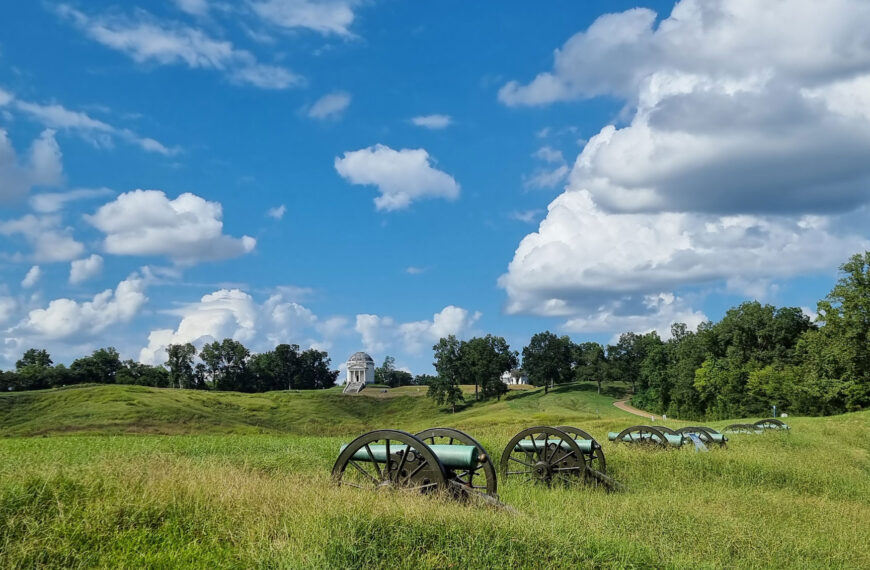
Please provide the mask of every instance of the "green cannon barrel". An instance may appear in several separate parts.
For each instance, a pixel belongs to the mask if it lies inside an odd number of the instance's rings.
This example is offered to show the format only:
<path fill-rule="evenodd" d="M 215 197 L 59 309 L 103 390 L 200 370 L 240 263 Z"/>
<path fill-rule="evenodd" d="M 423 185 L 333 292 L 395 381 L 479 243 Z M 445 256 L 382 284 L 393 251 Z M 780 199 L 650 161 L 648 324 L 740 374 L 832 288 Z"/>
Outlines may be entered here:
<path fill-rule="evenodd" d="M 622 441 L 626 442 L 631 441 L 633 442 L 651 439 L 655 441 L 659 441 L 659 437 L 656 435 L 648 433 L 632 433 L 623 436 Z M 669 446 L 678 447 L 683 444 L 684 437 L 680 435 L 663 434 Z M 608 432 L 608 439 L 611 441 L 615 441 L 620 433 L 614 432 Z"/>
<path fill-rule="evenodd" d="M 515 451 L 534 452 L 543 448 L 546 440 L 522 440 L 516 444 Z M 589 454 L 593 452 L 593 440 L 574 440 L 583 454 Z M 559 441 L 561 447 L 566 450 L 570 449 L 569 445 L 566 441 Z M 556 443 L 557 439 L 549 440 L 549 443 Z"/>
<path fill-rule="evenodd" d="M 472 468 L 477 465 L 479 452 L 476 447 L 463 445 L 429 444 L 428 446 L 435 454 L 443 465 L 448 468 Z M 386 445 L 369 445 L 376 462 L 381 463 L 386 463 Z M 353 454 L 353 459 L 359 461 L 372 461 L 367 450 L 363 447 Z M 390 453 L 394 454 L 407 449 L 406 445 L 398 444 L 390 446 Z M 348 446 L 342 445 L 341 452 Z"/>

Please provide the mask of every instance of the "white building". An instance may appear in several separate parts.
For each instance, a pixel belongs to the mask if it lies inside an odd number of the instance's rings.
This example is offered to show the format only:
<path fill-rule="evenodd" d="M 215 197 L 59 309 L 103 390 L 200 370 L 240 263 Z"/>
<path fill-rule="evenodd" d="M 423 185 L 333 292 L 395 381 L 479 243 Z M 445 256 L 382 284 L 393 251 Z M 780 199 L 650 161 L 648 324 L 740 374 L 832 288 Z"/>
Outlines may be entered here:
<path fill-rule="evenodd" d="M 506 371 L 500 377 L 501 381 L 508 385 L 512 385 L 529 384 L 528 378 L 523 371 L 518 369 Z"/>
<path fill-rule="evenodd" d="M 349 384 L 355 383 L 360 384 L 373 384 L 375 380 L 374 376 L 375 368 L 375 363 L 371 356 L 364 352 L 356 352 L 348 358 L 346 365 L 347 372 L 346 383 Z"/>

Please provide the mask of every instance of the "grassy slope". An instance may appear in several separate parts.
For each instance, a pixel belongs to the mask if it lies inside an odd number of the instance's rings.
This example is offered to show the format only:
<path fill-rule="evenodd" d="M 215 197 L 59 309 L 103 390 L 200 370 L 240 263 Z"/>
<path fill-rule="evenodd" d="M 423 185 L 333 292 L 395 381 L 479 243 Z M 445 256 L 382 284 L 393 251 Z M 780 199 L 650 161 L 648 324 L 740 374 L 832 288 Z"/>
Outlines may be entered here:
<path fill-rule="evenodd" d="M 366 429 L 389 426 L 412 430 L 437 424 L 465 427 L 496 456 L 518 428 L 538 423 L 570 423 L 603 437 L 605 432 L 635 423 L 635 419 L 611 407 L 612 400 L 580 386 L 545 395 L 535 391 L 450 414 L 436 411 L 425 398 L 373 392 L 367 397 L 342 398 L 339 394 L 207 394 L 126 387 L 95 387 L 0 396 L 0 434 L 12 435 L 48 433 L 195 432 L 200 435 L 0 438 L 0 566 L 207 567 L 381 567 L 385 568 L 470 567 L 522 568 L 603 566 L 750 567 L 869 567 L 870 555 L 870 411 L 829 418 L 791 418 L 792 433 L 733 436 L 730 446 L 699 455 L 687 449 L 657 452 L 604 443 L 610 473 L 628 486 L 628 491 L 609 495 L 595 489 L 542 489 L 501 480 L 500 497 L 518 510 L 516 514 L 401 494 L 362 493 L 329 485 L 328 473 L 339 445 Z"/>
<path fill-rule="evenodd" d="M 467 407 L 454 414 L 444 414 L 427 398 L 423 387 L 405 387 L 384 392 L 371 387 L 358 396 L 343 396 L 339 388 L 322 391 L 249 394 L 162 389 L 134 386 L 77 386 L 53 390 L 0 394 L 0 435 L 25 436 L 70 433 L 118 434 L 123 433 L 179 434 L 231 433 L 291 433 L 305 435 L 328 435 L 353 433 L 367 429 L 390 427 L 405 429 L 422 429 L 438 422 L 467 427 L 487 426 L 531 420 L 541 423 L 558 423 L 563 419 L 585 417 L 625 415 L 612 407 L 613 399 L 593 393 L 594 384 L 583 384 L 559 389 L 546 397 L 539 391 L 515 390 L 500 402 L 489 402 Z"/>

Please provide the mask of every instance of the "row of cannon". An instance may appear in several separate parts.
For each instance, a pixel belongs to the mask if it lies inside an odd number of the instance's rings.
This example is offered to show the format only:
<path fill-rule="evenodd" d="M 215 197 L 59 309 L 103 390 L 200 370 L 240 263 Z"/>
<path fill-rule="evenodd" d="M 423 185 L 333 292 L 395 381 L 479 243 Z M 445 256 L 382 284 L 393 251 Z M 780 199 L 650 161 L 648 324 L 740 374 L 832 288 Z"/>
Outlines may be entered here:
<path fill-rule="evenodd" d="M 620 489 L 621 485 L 607 475 L 607 467 L 603 447 L 587 431 L 571 426 L 538 426 L 522 430 L 509 441 L 497 463 L 480 443 L 468 434 L 453 428 L 432 428 L 413 434 L 397 430 L 376 430 L 363 435 L 342 447 L 332 470 L 333 479 L 339 484 L 366 489 L 397 488 L 425 493 L 446 491 L 457 497 L 479 497 L 497 502 L 498 477 L 515 479 L 523 483 L 561 484 L 570 485 L 581 483 L 600 485 L 609 490 Z M 710 427 L 695 426 L 672 429 L 662 426 L 638 425 L 608 434 L 609 441 L 666 448 L 677 447 L 691 441 L 724 446 L 729 438 Z"/>

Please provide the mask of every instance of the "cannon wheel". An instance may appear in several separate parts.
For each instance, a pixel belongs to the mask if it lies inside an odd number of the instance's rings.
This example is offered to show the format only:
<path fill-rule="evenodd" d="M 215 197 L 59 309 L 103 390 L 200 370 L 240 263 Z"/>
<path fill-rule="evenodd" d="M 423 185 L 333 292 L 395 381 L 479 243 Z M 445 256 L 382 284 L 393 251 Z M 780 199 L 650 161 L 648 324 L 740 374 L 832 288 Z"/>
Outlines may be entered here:
<path fill-rule="evenodd" d="M 757 421 L 752 425 L 758 428 L 765 429 L 784 429 L 785 425 L 782 421 L 774 418 L 770 418 Z"/>
<path fill-rule="evenodd" d="M 556 482 L 565 483 L 572 483 L 585 480 L 578 475 L 584 475 L 586 470 L 583 454 L 573 437 L 556 428 L 548 426 L 538 426 L 523 430 L 513 437 L 505 448 L 500 461 L 500 474 L 504 477 L 523 477 L 523 482 L 535 481 L 549 486 Z M 526 440 L 533 449 L 529 452 L 516 449 L 520 442 Z"/>
<path fill-rule="evenodd" d="M 676 435 L 680 435 L 680 432 L 671 428 L 664 426 L 655 426 L 656 428 L 664 434 L 673 435 L 678 436 Z"/>
<path fill-rule="evenodd" d="M 463 471 L 462 473 L 456 472 L 456 479 L 464 486 L 477 492 L 481 492 L 493 497 L 497 497 L 497 479 L 495 467 L 490 457 L 483 446 L 468 434 L 452 428 L 430 428 L 415 435 L 427 444 L 445 444 L 452 445 L 457 444 L 473 446 L 478 449 L 478 463 L 475 468 Z"/>
<path fill-rule="evenodd" d="M 688 426 L 677 429 L 676 432 L 680 434 L 688 434 L 692 433 L 698 435 L 702 442 L 706 444 L 715 443 L 712 435 L 719 433 L 711 428 L 700 426 Z M 724 439 L 722 443 L 724 444 Z"/>
<path fill-rule="evenodd" d="M 619 442 L 623 442 L 623 437 L 632 434 L 637 434 L 642 437 L 635 441 L 632 437 L 629 441 L 631 443 L 639 443 L 647 445 L 656 445 L 664 448 L 668 448 L 668 442 L 665 436 L 658 428 L 644 425 L 636 425 L 625 429 L 618 434 L 615 441 Z M 646 433 L 650 437 L 643 437 Z"/>
<path fill-rule="evenodd" d="M 592 440 L 594 450 L 593 454 L 585 457 L 587 466 L 603 474 L 606 474 L 606 464 L 603 450 L 596 440 L 588 433 L 581 429 L 570 426 L 557 426 L 557 429 L 575 437 L 575 439 Z"/>
<path fill-rule="evenodd" d="M 447 476 L 444 468 L 432 450 L 420 439 L 406 432 L 395 430 L 378 430 L 361 435 L 350 443 L 339 455 L 332 469 L 333 480 L 341 485 L 373 490 L 388 488 L 392 488 L 429 493 L 445 489 L 447 485 Z M 386 460 L 381 462 L 376 461 L 370 445 L 386 445 Z M 368 460 L 353 459 L 361 449 L 370 459 Z M 398 451 L 390 451 L 391 447 Z"/>

